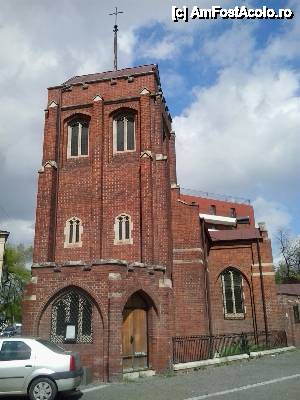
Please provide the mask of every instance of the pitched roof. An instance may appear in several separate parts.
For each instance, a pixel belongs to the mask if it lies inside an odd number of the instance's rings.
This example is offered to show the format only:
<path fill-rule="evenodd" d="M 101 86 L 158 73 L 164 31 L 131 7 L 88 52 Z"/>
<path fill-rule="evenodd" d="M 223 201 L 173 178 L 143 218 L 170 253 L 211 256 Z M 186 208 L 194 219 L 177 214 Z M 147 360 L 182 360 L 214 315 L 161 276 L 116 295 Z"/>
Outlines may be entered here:
<path fill-rule="evenodd" d="M 210 237 L 213 242 L 222 241 L 246 240 L 251 240 L 259 238 L 261 238 L 260 234 L 259 229 L 255 228 L 248 228 L 246 229 L 237 229 L 229 230 L 209 231 L 209 233 Z"/>
<path fill-rule="evenodd" d="M 278 284 L 277 287 L 277 293 L 279 294 L 283 294 L 295 296 L 300 296 L 300 283 L 296 283 L 294 284 Z"/>
<path fill-rule="evenodd" d="M 72 85 L 82 83 L 86 83 L 96 81 L 106 80 L 119 78 L 124 77 L 142 75 L 155 72 L 158 74 L 157 65 L 155 64 L 151 64 L 149 65 L 140 66 L 136 67 L 128 68 L 117 70 L 98 73 L 83 75 L 79 76 L 75 76 L 66 81 L 63 85 Z"/>

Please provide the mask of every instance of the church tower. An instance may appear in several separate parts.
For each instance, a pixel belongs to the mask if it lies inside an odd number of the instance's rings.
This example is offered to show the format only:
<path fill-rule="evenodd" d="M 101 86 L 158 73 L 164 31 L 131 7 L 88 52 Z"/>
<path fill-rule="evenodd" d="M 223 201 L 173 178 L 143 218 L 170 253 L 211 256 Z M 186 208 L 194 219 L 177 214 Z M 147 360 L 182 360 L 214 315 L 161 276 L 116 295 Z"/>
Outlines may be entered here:
<path fill-rule="evenodd" d="M 170 270 L 170 252 L 171 244 L 168 233 L 170 226 L 170 170 L 171 120 L 161 92 L 157 66 L 151 65 L 136 68 L 71 78 L 63 85 L 49 89 L 48 107 L 45 113 L 45 131 L 43 165 L 40 171 L 36 223 L 34 262 L 47 262 L 62 263 L 72 260 L 92 264 L 100 260 L 124 260 L 131 262 L 160 265 Z"/>
<path fill-rule="evenodd" d="M 167 368 L 170 362 L 171 312 L 171 279 L 172 253 L 171 218 L 171 181 L 175 174 L 174 144 L 170 115 L 161 91 L 158 68 L 155 64 L 133 68 L 75 77 L 61 85 L 49 88 L 47 108 L 45 112 L 45 128 L 42 166 L 39 173 L 34 251 L 33 280 L 36 284 L 35 300 L 26 305 L 36 317 L 32 326 L 25 324 L 27 333 L 48 337 L 57 342 L 84 347 L 83 362 L 91 368 L 95 377 L 112 379 L 123 371 L 133 369 L 136 364 L 157 370 Z M 69 326 L 75 326 L 75 337 L 68 338 Z M 73 317 L 68 317 L 72 309 L 78 309 Z M 123 346 L 122 356 L 119 350 Z"/>

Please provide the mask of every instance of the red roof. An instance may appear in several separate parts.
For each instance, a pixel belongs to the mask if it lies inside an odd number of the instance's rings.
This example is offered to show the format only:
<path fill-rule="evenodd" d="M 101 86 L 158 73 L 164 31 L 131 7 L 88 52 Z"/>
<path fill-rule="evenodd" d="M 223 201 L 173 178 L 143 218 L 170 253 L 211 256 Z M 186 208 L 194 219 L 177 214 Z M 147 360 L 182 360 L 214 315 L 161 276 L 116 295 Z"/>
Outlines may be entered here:
<path fill-rule="evenodd" d="M 261 236 L 258 228 L 249 228 L 247 229 L 239 229 L 229 230 L 209 231 L 209 233 L 210 237 L 213 242 L 222 241 L 246 240 L 251 240 L 261 238 Z"/>
<path fill-rule="evenodd" d="M 82 83 L 86 83 L 94 81 L 106 80 L 124 77 L 140 75 L 157 72 L 157 65 L 153 64 L 149 64 L 151 65 L 147 65 L 135 67 L 112 71 L 90 74 L 78 76 L 75 76 L 71 78 L 64 83 L 66 85 L 72 85 Z"/>
<path fill-rule="evenodd" d="M 295 296 L 300 296 L 300 281 L 299 283 L 291 284 L 278 284 L 277 287 L 277 293 L 279 294 L 283 294 Z"/>

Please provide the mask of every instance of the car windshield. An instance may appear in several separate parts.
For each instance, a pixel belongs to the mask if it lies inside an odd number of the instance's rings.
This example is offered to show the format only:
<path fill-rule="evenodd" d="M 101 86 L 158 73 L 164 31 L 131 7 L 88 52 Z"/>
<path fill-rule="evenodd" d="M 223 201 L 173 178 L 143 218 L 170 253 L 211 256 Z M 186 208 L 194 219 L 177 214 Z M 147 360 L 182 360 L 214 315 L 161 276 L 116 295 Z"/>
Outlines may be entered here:
<path fill-rule="evenodd" d="M 64 353 L 65 351 L 64 349 L 49 341 L 44 339 L 37 339 L 37 341 L 46 347 L 54 352 L 59 353 Z"/>

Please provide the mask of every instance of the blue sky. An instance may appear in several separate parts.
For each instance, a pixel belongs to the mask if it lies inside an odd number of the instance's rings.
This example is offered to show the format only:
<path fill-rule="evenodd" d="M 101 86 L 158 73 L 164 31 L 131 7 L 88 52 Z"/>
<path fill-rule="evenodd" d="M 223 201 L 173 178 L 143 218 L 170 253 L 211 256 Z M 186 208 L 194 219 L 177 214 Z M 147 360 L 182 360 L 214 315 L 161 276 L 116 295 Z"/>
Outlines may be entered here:
<path fill-rule="evenodd" d="M 287 7 L 292 9 L 295 15 L 294 20 L 217 20 L 209 21 L 197 20 L 174 23 L 171 19 L 171 5 L 183 5 L 170 0 L 163 1 L 142 2 L 135 0 L 124 0 L 117 5 L 125 12 L 119 17 L 119 64 L 120 68 L 158 62 L 164 94 L 173 117 L 173 127 L 176 132 L 179 183 L 184 187 L 250 198 L 255 208 L 257 219 L 266 221 L 273 236 L 280 227 L 292 230 L 296 234 L 300 235 L 300 191 L 299 187 L 300 109 L 299 74 L 300 4 L 296 1 L 267 1 L 266 5 L 275 9 Z M 112 31 L 113 19 L 107 15 L 113 8 L 110 1 L 86 0 L 61 0 L 59 9 L 53 2 L 32 0 L 11 0 L 2 4 L 0 19 L 0 98 L 1 102 L 0 151 L 1 172 L 0 227 L 10 230 L 12 242 L 31 243 L 33 237 L 37 171 L 41 161 L 43 125 L 43 110 L 46 104 L 46 87 L 66 81 L 71 76 L 108 70 L 112 69 Z M 225 0 L 218 3 L 226 8 L 242 5 L 261 7 L 262 1 L 246 2 Z M 184 5 L 208 7 L 217 3 L 210 1 L 195 2 L 188 0 Z"/>

